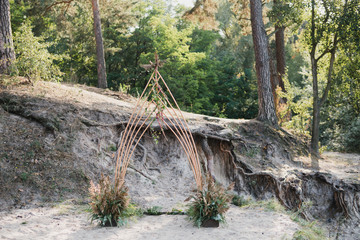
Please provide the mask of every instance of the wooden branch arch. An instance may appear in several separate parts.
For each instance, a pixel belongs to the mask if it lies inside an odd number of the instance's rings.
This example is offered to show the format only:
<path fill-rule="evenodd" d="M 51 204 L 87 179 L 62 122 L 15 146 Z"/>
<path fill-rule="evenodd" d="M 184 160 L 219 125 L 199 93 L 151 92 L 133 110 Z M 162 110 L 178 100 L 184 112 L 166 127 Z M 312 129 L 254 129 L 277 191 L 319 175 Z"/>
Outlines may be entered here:
<path fill-rule="evenodd" d="M 202 190 L 203 185 L 199 157 L 192 134 L 186 121 L 173 95 L 158 70 L 160 61 L 156 53 L 155 55 L 154 71 L 152 74 L 136 104 L 123 133 L 120 138 L 120 142 L 116 157 L 115 182 L 115 186 L 121 188 L 125 181 L 126 170 L 129 165 L 132 156 L 136 148 L 144 134 L 155 121 L 158 123 L 163 134 L 165 137 L 164 127 L 171 131 L 180 143 L 186 154 L 193 172 L 198 190 Z M 170 98 L 175 106 L 171 104 Z"/>

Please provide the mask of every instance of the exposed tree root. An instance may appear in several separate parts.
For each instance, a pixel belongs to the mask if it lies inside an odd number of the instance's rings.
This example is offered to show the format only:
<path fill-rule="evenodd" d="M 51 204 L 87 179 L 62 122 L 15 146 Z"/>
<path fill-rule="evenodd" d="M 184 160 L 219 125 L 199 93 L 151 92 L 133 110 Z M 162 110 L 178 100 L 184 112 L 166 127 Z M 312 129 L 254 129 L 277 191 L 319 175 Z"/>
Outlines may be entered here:
<path fill-rule="evenodd" d="M 207 137 L 203 138 L 202 138 L 201 142 L 201 146 L 206 158 L 207 162 L 206 167 L 207 165 L 207 171 L 216 182 L 216 179 L 213 173 L 213 168 L 214 162 L 213 158 L 214 155 L 210 147 L 209 146 L 208 142 Z"/>
<path fill-rule="evenodd" d="M 134 166 L 131 164 L 129 164 L 128 168 L 132 169 L 146 178 L 154 182 L 155 182 L 157 181 L 145 173 L 139 170 Z"/>

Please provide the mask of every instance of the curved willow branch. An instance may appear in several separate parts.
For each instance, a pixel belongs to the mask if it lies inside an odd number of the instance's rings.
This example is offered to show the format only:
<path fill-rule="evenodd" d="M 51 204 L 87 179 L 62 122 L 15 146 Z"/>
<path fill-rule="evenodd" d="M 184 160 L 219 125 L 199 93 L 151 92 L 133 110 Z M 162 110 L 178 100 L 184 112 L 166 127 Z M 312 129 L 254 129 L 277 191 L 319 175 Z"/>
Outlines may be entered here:
<path fill-rule="evenodd" d="M 158 70 L 159 61 L 157 55 L 155 55 L 156 59 L 155 69 L 136 104 L 126 127 L 121 136 L 119 147 L 116 157 L 115 178 L 115 186 L 120 187 L 124 184 L 125 180 L 126 171 L 134 152 L 142 137 L 155 120 L 158 123 L 165 137 L 164 126 L 172 132 L 184 150 L 189 162 L 194 175 L 195 180 L 198 190 L 202 190 L 203 183 L 202 179 L 200 162 L 194 139 L 187 123 L 173 95 Z M 170 103 L 169 96 L 175 105 L 175 107 Z"/>

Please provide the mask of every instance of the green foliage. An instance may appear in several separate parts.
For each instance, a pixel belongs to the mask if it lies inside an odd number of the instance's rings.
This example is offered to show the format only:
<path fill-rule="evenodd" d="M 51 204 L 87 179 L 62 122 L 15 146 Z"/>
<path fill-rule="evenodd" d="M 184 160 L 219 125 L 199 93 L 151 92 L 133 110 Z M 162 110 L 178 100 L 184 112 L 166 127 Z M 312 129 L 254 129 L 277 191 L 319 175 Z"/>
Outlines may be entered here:
<path fill-rule="evenodd" d="M 152 207 L 147 209 L 145 212 L 147 215 L 160 215 L 162 214 L 161 209 L 163 209 L 159 206 L 154 206 Z"/>
<path fill-rule="evenodd" d="M 123 226 L 129 223 L 128 222 L 128 221 L 134 218 L 143 216 L 143 211 L 140 207 L 139 209 L 135 204 L 130 203 L 125 210 L 123 210 L 119 218 L 118 217 L 117 225 L 119 226 Z"/>
<path fill-rule="evenodd" d="M 148 1 L 138 1 L 111 0 L 100 3 L 108 82 L 110 88 L 135 95 L 142 90 L 149 77 L 149 71 L 140 66 L 153 60 L 155 50 L 165 64 L 160 70 L 182 109 L 198 113 L 222 117 L 241 118 L 254 118 L 257 113 L 257 105 L 256 82 L 253 66 L 254 60 L 252 49 L 251 36 L 243 36 L 229 6 L 222 4 L 222 12 L 216 15 L 222 28 L 232 33 L 228 36 L 222 36 L 218 30 L 211 31 L 200 29 L 195 24 L 188 22 L 182 18 L 185 9 L 181 7 L 172 7 L 164 0 Z M 35 2 L 13 1 L 11 9 L 14 16 L 14 29 L 18 30 L 25 18 L 29 22 L 36 36 L 43 36 L 42 43 L 52 44 L 46 48 L 52 54 L 69 56 L 52 64 L 57 67 L 64 73 L 62 77 L 65 81 L 95 85 L 97 81 L 95 54 L 95 42 L 93 38 L 92 14 L 91 5 L 85 1 L 73 1 L 70 5 L 64 4 L 55 5 L 47 11 L 43 8 L 51 4 L 52 0 L 45 0 L 42 4 Z"/>
<path fill-rule="evenodd" d="M 116 150 L 117 152 L 117 146 L 115 145 L 110 145 L 109 147 L 109 151 L 115 152 Z"/>
<path fill-rule="evenodd" d="M 301 225 L 301 229 L 296 231 L 293 236 L 293 239 L 296 240 L 321 240 L 328 239 L 326 236 L 324 229 L 323 229 L 317 225 L 319 224 L 315 221 L 309 222 L 299 218 L 297 219 L 292 219 L 296 222 Z"/>
<path fill-rule="evenodd" d="M 356 54 L 356 47 L 348 43 L 349 50 L 339 51 L 336 64 L 333 83 L 327 102 L 322 113 L 324 117 L 323 117 L 320 128 L 321 134 L 320 138 L 322 145 L 326 146 L 328 150 L 338 151 L 359 152 L 359 130 L 360 108 L 359 102 L 360 96 L 360 76 L 358 73 L 358 67 L 360 63 L 360 58 L 358 54 Z"/>
<path fill-rule="evenodd" d="M 277 199 L 273 198 L 270 199 L 258 201 L 251 201 L 246 205 L 252 207 L 257 207 L 262 208 L 266 211 L 277 212 L 285 212 L 285 208 L 284 207 Z"/>
<path fill-rule="evenodd" d="M 311 87 L 309 83 L 306 83 L 305 87 L 298 87 L 294 84 L 290 84 L 290 83 L 285 75 L 283 79 L 285 85 L 286 93 L 278 91 L 279 96 L 287 99 L 287 108 L 281 109 L 280 114 L 280 119 L 285 118 L 285 115 L 289 114 L 289 111 L 292 115 L 290 120 L 282 123 L 282 126 L 293 130 L 298 133 L 308 135 L 309 133 L 311 121 L 311 112 L 310 112 L 312 104 Z M 304 76 L 310 74 L 307 72 L 303 72 Z M 305 78 L 308 79 L 308 77 Z"/>
<path fill-rule="evenodd" d="M 105 177 L 102 175 L 98 185 L 96 185 L 92 182 L 90 182 L 91 185 L 89 189 L 90 197 L 90 205 L 92 212 L 91 221 L 99 220 L 101 225 L 103 226 L 124 225 L 126 218 L 133 212 L 133 209 L 127 210 L 129 208 L 129 204 L 128 189 L 124 186 L 114 186 L 110 181 L 109 177 Z"/>
<path fill-rule="evenodd" d="M 296 25 L 295 27 L 298 27 L 302 22 L 301 15 L 303 14 L 304 8 L 306 3 L 304 1 L 294 0 L 283 0 L 281 1 L 274 2 L 274 3 L 270 11 L 268 11 L 268 16 L 272 22 L 276 23 L 283 26 Z"/>
<path fill-rule="evenodd" d="M 236 205 L 234 206 L 238 206 L 240 207 L 245 206 L 251 203 L 251 200 L 247 199 L 246 200 L 244 196 L 234 195 L 233 194 L 232 200 L 232 204 Z"/>
<path fill-rule="evenodd" d="M 170 212 L 167 212 L 167 215 L 185 215 L 186 213 L 180 209 L 173 208 Z"/>
<path fill-rule="evenodd" d="M 301 217 L 301 216 L 305 214 L 305 211 L 310 210 L 308 209 L 312 206 L 312 202 L 306 202 L 304 203 L 303 203 L 300 209 L 296 212 L 291 215 L 291 219 L 300 225 L 301 229 L 298 230 L 294 233 L 293 238 L 295 240 L 318 240 L 329 239 L 326 237 L 325 230 L 315 221 L 308 221 Z"/>
<path fill-rule="evenodd" d="M 345 142 L 344 144 L 345 150 L 352 152 L 356 152 L 360 153 L 360 140 L 359 142 L 360 136 L 360 117 L 359 117 L 355 119 L 354 119 L 351 124 L 348 130 L 344 133 Z"/>
<path fill-rule="evenodd" d="M 225 222 L 225 218 L 224 213 L 229 209 L 231 200 L 233 196 L 229 192 L 233 187 L 232 183 L 226 190 L 219 184 L 214 182 L 214 181 L 211 177 L 207 177 L 207 188 L 202 190 L 203 191 L 196 190 L 195 194 L 188 199 L 188 200 L 192 199 L 193 201 L 189 203 L 187 213 L 189 220 L 193 222 L 195 226 L 200 227 L 204 221 L 211 219 L 216 220 L 220 222 Z"/>
<path fill-rule="evenodd" d="M 48 48 L 52 45 L 45 42 L 43 37 L 35 37 L 32 32 L 30 24 L 26 22 L 19 28 L 18 32 L 14 32 L 14 43 L 16 58 L 13 71 L 19 75 L 28 77 L 32 80 L 36 81 L 37 80 L 54 81 L 59 81 L 62 74 L 63 74 L 55 63 L 62 60 L 63 56 L 56 55 L 49 53 Z"/>
<path fill-rule="evenodd" d="M 27 172 L 23 172 L 19 175 L 21 176 L 19 176 L 22 181 L 26 181 L 29 177 L 29 176 L 32 174 Z"/>
<path fill-rule="evenodd" d="M 294 233 L 293 238 L 293 240 L 322 240 L 327 239 L 322 229 L 315 226 L 316 222 L 312 222 L 304 226 L 305 227 L 300 230 L 298 230 Z"/>

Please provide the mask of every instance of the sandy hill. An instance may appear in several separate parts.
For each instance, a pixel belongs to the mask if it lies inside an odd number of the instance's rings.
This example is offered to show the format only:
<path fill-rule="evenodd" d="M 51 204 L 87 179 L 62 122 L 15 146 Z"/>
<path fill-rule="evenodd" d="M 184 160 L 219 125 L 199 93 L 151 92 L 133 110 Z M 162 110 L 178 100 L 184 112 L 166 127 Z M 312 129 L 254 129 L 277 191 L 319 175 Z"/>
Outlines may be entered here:
<path fill-rule="evenodd" d="M 101 173 L 113 176 L 114 157 L 119 139 L 136 101 L 133 97 L 116 92 L 83 86 L 43 82 L 38 82 L 33 85 L 22 85 L 3 87 L 0 93 L 0 210 L 4 211 L 13 208 L 25 208 L 24 216 L 35 212 L 42 213 L 37 207 L 48 206 L 55 202 L 72 200 L 76 205 L 88 202 L 87 189 L 90 180 L 97 181 Z M 214 174 L 217 180 L 225 185 L 234 182 L 236 194 L 259 200 L 275 198 L 288 209 L 297 210 L 305 203 L 312 202 L 302 215 L 308 218 L 329 222 L 329 226 L 337 226 L 337 232 L 331 233 L 347 239 L 356 239 L 359 233 L 360 185 L 360 156 L 351 154 L 326 153 L 322 159 L 310 159 L 305 142 L 288 132 L 271 128 L 255 120 L 245 120 L 223 119 L 188 113 L 184 113 L 195 139 L 204 171 L 209 160 L 214 161 Z M 195 183 L 184 152 L 170 131 L 165 131 L 167 138 L 160 136 L 157 144 L 151 132 L 144 136 L 128 171 L 126 178 L 132 200 L 142 207 L 160 206 L 165 210 L 184 207 L 184 199 L 188 197 Z M 252 238 L 251 234 L 246 239 L 277 239 L 278 233 L 273 231 L 267 238 Z M 236 225 L 229 224 L 229 240 L 236 231 Z M 236 208 L 232 213 L 236 223 L 242 213 Z M 11 214 L 6 214 L 5 220 L 16 223 Z M 296 227 L 287 217 L 291 226 L 290 236 L 295 232 Z M 190 231 L 191 227 L 183 223 L 180 215 L 178 221 Z M 257 218 L 263 218 L 269 214 L 260 214 Z M 287 228 L 280 224 L 280 232 Z M 338 224 L 345 218 L 346 225 Z M 246 215 L 249 220 L 254 212 Z M 158 126 L 154 125 L 153 130 L 157 130 Z M 271 217 L 275 220 L 279 215 Z"/>

